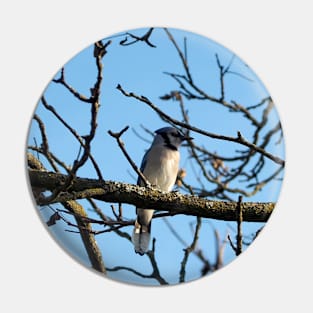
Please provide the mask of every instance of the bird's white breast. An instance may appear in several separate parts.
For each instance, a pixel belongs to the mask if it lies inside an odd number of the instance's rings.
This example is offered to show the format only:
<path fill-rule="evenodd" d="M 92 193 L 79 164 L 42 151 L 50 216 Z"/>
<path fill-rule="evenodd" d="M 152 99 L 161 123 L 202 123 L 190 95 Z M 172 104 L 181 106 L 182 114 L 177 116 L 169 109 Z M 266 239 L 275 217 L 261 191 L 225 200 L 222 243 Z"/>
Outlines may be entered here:
<path fill-rule="evenodd" d="M 179 160 L 180 156 L 178 151 L 165 148 L 161 145 L 152 148 L 147 156 L 149 160 L 147 163 L 143 173 L 152 185 L 155 185 L 162 190 L 167 192 L 172 189 L 175 183 L 176 178 L 179 167 Z"/>

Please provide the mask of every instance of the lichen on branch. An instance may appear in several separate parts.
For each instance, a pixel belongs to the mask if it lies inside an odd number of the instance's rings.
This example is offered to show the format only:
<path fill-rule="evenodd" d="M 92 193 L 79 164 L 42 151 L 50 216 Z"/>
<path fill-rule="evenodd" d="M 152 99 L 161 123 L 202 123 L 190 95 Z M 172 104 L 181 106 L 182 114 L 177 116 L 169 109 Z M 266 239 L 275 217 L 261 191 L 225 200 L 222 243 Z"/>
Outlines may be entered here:
<path fill-rule="evenodd" d="M 191 195 L 185 195 L 178 192 L 165 192 L 149 187 L 140 187 L 136 185 L 118 182 L 75 177 L 72 181 L 71 186 L 67 186 L 67 189 L 57 194 L 55 198 L 47 198 L 42 195 L 36 199 L 38 205 L 44 205 L 74 200 L 92 198 L 103 201 L 113 203 L 125 203 L 140 207 L 162 211 L 166 211 L 172 215 L 183 214 L 228 221 L 236 221 L 236 214 L 237 202 L 209 200 L 205 198 Z M 43 189 L 51 191 L 61 188 L 64 183 L 67 179 L 67 175 L 57 173 L 34 170 L 30 169 L 29 172 L 30 183 L 33 189 Z M 243 221 L 252 222 L 266 222 L 274 209 L 275 203 L 271 202 L 267 203 L 255 202 L 241 202 Z"/>

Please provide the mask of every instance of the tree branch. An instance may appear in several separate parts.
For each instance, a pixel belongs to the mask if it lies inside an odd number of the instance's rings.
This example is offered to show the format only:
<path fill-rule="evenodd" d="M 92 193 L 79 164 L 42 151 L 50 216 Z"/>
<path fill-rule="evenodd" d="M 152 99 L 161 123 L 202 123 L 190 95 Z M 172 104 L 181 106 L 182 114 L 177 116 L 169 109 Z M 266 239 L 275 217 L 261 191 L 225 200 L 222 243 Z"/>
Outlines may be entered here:
<path fill-rule="evenodd" d="M 93 268 L 101 273 L 106 274 L 106 269 L 103 260 L 101 252 L 99 248 L 92 232 L 92 228 L 90 223 L 85 221 L 82 217 L 78 217 L 78 215 L 85 217 L 88 217 L 84 209 L 80 204 L 75 201 L 67 201 L 61 204 L 72 213 L 73 211 L 81 237 L 90 261 Z"/>
<path fill-rule="evenodd" d="M 94 234 L 92 234 L 92 227 L 90 223 L 86 220 L 87 215 L 84 209 L 78 202 L 71 200 L 60 203 L 74 216 L 77 223 L 77 226 L 87 253 L 92 266 L 96 270 L 106 275 L 106 269 L 103 260 L 101 252 L 94 237 Z M 27 156 L 28 165 L 37 173 L 47 173 L 44 167 L 38 159 L 34 158 L 32 154 L 28 153 Z M 41 188 L 32 187 L 34 196 L 37 202 L 42 198 L 42 192 L 48 189 L 45 187 Z M 69 178 L 65 178 L 64 185 L 68 179 Z M 47 224 L 49 225 L 49 221 Z"/>
<path fill-rule="evenodd" d="M 208 137 L 220 140 L 224 140 L 237 143 L 247 147 L 254 151 L 260 153 L 266 157 L 270 159 L 276 163 L 284 166 L 285 161 L 280 158 L 269 153 L 260 147 L 254 144 L 247 141 L 238 130 L 237 137 L 232 137 L 211 133 L 186 123 L 182 122 L 171 117 L 167 114 L 162 111 L 145 96 L 139 96 L 131 92 L 129 93 L 124 90 L 119 83 L 116 88 L 121 92 L 124 96 L 133 98 L 145 103 L 157 113 L 161 117 L 167 121 L 171 123 L 184 128 L 198 133 Z"/>
<path fill-rule="evenodd" d="M 109 135 L 116 139 L 117 142 L 124 155 L 132 167 L 138 175 L 144 184 L 145 186 L 149 186 L 150 184 L 149 182 L 143 174 L 139 169 L 126 151 L 124 143 L 120 138 L 124 132 L 128 130 L 129 126 L 127 126 L 119 132 L 117 133 L 115 133 L 110 130 L 108 131 Z"/>
<path fill-rule="evenodd" d="M 125 203 L 148 209 L 160 210 L 170 212 L 171 215 L 182 214 L 229 221 L 237 221 L 237 202 L 215 201 L 209 200 L 195 196 L 185 195 L 175 192 L 171 192 L 167 193 L 150 187 L 141 187 L 129 184 L 111 181 L 100 181 L 95 179 L 91 179 L 74 177 L 71 186 L 64 191 L 59 193 L 56 197 L 49 200 L 42 195 L 36 199 L 38 205 L 43 205 L 80 199 L 91 198 L 107 202 L 116 203 Z M 56 173 L 39 171 L 30 169 L 29 174 L 30 182 L 33 189 L 50 190 L 61 189 L 63 185 L 68 179 L 67 175 Z M 241 204 L 242 210 L 243 221 L 252 222 L 266 222 L 274 209 L 275 203 L 245 202 Z"/>

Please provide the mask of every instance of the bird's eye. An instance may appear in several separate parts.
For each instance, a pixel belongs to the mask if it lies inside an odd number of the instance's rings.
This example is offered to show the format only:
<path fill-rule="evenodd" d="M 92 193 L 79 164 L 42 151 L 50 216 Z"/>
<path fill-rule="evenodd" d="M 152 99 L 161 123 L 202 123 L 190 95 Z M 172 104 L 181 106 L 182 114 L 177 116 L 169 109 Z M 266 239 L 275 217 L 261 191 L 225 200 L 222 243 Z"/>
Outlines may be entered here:
<path fill-rule="evenodd" d="M 179 137 L 179 134 L 174 132 L 170 134 L 174 137 Z"/>

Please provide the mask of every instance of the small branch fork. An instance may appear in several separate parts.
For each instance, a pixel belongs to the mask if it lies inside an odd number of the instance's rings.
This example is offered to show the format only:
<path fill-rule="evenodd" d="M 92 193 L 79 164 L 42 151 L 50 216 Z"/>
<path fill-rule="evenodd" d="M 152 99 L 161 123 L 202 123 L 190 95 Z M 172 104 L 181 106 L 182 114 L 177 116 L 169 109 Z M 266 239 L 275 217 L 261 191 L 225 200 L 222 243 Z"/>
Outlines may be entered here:
<path fill-rule="evenodd" d="M 107 271 L 113 272 L 114 271 L 125 270 L 130 272 L 137 276 L 142 278 L 155 279 L 161 285 L 169 285 L 169 283 L 161 276 L 158 265 L 156 260 L 155 253 L 156 240 L 157 239 L 153 238 L 152 243 L 152 250 L 148 251 L 146 254 L 150 262 L 152 269 L 152 270 L 151 274 L 144 274 L 130 267 L 122 266 L 116 266 L 112 268 L 107 268 Z"/>
<path fill-rule="evenodd" d="M 151 35 L 154 28 L 150 28 L 144 35 L 140 37 L 135 35 L 128 32 L 127 31 L 126 36 L 124 40 L 120 41 L 120 45 L 125 46 L 131 45 L 136 43 L 140 41 L 143 42 L 144 42 L 149 46 L 155 48 L 157 47 L 149 41 L 149 39 Z M 133 39 L 132 41 L 129 41 L 129 37 Z"/>
<path fill-rule="evenodd" d="M 122 134 L 128 130 L 129 128 L 129 126 L 127 126 L 119 132 L 113 132 L 110 130 L 108 131 L 109 135 L 116 139 L 118 145 L 126 158 L 134 170 L 138 175 L 146 187 L 147 186 L 152 186 L 140 170 L 136 165 L 127 152 L 125 148 L 125 144 L 124 143 L 121 139 Z"/>

